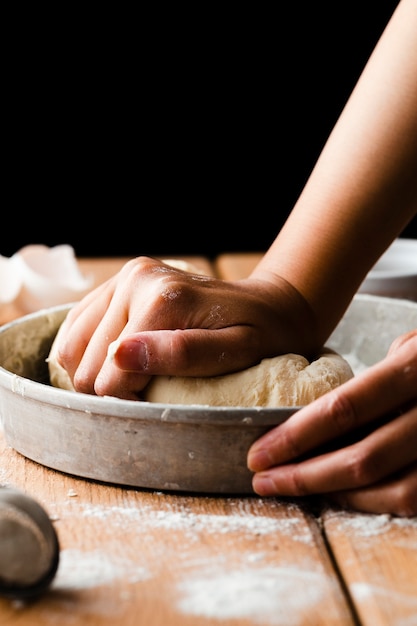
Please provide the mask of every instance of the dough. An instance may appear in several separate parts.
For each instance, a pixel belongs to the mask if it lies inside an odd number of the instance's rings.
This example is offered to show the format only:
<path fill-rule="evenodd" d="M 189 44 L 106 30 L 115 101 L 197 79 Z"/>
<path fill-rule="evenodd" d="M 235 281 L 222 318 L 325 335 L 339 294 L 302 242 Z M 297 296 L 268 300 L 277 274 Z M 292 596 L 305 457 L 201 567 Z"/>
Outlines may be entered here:
<path fill-rule="evenodd" d="M 305 405 L 353 377 L 353 372 L 349 364 L 342 356 L 325 347 L 319 357 L 310 363 L 305 357 L 292 353 L 262 360 L 259 364 L 235 373 L 213 377 L 193 377 L 159 376 L 153 377 L 143 392 L 142 397 L 144 401 L 172 404 L 245 407 L 261 406 L 266 407 L 300 406 Z M 56 358 L 56 338 L 47 359 L 49 369 L 50 381 L 53 386 L 69 390 L 73 390 L 71 381 L 66 371 L 59 364 Z M 184 260 L 165 260 L 166 263 L 183 270 L 201 274 L 202 272 Z"/>
<path fill-rule="evenodd" d="M 324 349 L 323 353 L 311 363 L 303 356 L 292 353 L 262 360 L 259 364 L 238 372 L 221 376 L 205 378 L 201 377 L 185 377 L 165 376 L 153 377 L 142 394 L 146 401 L 172 404 L 251 407 L 255 406 L 270 407 L 299 406 L 305 405 L 353 377 L 352 369 L 344 358 L 329 349 Z"/>
<path fill-rule="evenodd" d="M 145 401 L 172 404 L 222 406 L 240 406 L 247 407 L 258 406 L 269 407 L 300 406 L 305 405 L 353 377 L 353 372 L 347 361 L 337 353 L 326 348 L 315 361 L 309 362 L 305 357 L 292 353 L 262 360 L 259 364 L 238 372 L 216 377 L 191 377 L 159 376 L 153 377 L 141 395 Z M 73 391 L 72 383 L 66 371 L 56 360 L 53 345 L 48 360 L 50 381 L 53 386 Z"/>
<path fill-rule="evenodd" d="M 153 377 L 143 392 L 142 397 L 144 401 L 172 404 L 249 407 L 258 406 L 269 407 L 300 406 L 305 405 L 353 377 L 353 372 L 347 361 L 337 353 L 325 348 L 317 359 L 310 362 L 303 356 L 292 353 L 262 360 L 259 364 L 238 372 L 216 377 L 191 377 L 159 376 Z M 50 381 L 53 386 L 74 391 L 71 381 L 66 371 L 56 360 L 53 344 L 48 360 Z"/>
<path fill-rule="evenodd" d="M 48 367 L 50 383 L 55 387 L 71 391 L 75 391 L 70 377 L 65 369 L 59 363 L 57 357 L 57 345 L 62 326 L 58 330 L 52 345 L 48 356 L 46 360 Z"/>

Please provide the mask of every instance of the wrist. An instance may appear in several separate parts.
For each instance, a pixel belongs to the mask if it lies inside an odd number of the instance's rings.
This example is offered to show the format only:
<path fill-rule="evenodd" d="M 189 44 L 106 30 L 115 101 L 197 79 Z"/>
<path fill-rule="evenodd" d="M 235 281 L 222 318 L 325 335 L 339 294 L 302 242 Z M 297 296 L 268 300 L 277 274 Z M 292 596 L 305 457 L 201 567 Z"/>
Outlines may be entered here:
<path fill-rule="evenodd" d="M 322 335 L 316 314 L 307 300 L 294 286 L 281 276 L 269 271 L 254 271 L 246 281 L 251 285 L 251 290 L 259 296 L 268 308 L 268 315 L 272 316 L 271 329 L 271 344 L 279 347 L 279 352 L 294 352 L 307 356 L 314 356 L 321 349 L 326 338 Z"/>

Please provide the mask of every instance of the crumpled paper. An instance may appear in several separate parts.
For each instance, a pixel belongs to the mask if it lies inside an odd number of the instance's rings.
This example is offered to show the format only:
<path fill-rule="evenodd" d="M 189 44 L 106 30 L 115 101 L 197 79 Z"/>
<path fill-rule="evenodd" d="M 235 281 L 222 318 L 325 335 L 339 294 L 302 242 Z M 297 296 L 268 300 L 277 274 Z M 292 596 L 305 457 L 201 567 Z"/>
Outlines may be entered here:
<path fill-rule="evenodd" d="M 50 247 L 40 244 L 34 244 L 23 247 L 11 257 L 0 256 L 0 307 L 12 304 L 20 311 L 25 314 L 57 305 L 71 303 L 79 300 L 93 287 L 93 277 L 83 275 L 78 265 L 74 250 L 71 245 L 65 244 Z"/>

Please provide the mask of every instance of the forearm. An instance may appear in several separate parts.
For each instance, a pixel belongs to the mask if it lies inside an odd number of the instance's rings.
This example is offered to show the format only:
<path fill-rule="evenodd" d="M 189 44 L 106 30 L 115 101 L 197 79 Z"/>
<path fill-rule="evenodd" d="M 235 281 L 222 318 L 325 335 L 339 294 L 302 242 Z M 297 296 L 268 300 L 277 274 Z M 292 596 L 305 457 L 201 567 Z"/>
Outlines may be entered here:
<path fill-rule="evenodd" d="M 417 0 L 403 0 L 381 38 L 329 139 L 306 185 L 286 223 L 269 250 L 253 272 L 252 278 L 267 278 L 273 281 L 275 276 L 283 277 L 300 293 L 309 305 L 318 324 L 318 341 L 324 341 L 337 323 L 366 274 L 389 244 L 402 230 L 417 210 Z"/>

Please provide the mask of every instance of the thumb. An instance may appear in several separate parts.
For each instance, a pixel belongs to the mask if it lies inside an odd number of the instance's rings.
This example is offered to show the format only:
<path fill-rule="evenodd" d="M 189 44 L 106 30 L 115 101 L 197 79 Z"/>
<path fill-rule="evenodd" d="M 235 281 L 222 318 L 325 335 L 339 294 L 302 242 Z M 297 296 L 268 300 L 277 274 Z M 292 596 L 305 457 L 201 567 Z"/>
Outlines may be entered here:
<path fill-rule="evenodd" d="M 213 330 L 199 329 L 145 331 L 122 337 L 109 345 L 109 356 L 121 370 L 150 375 L 193 376 L 213 376 L 243 369 L 256 363 L 259 359 L 259 355 L 249 327 L 239 326 Z"/>

